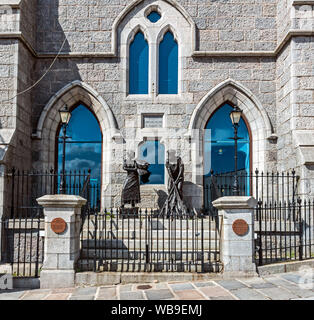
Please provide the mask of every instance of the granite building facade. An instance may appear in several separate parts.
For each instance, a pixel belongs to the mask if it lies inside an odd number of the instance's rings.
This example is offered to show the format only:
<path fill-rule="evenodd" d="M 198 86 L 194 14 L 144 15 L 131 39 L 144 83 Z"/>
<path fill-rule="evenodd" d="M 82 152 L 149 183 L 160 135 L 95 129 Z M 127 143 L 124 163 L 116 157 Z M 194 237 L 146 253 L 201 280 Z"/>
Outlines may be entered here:
<path fill-rule="evenodd" d="M 80 105 L 88 108 L 98 122 L 102 138 L 100 173 L 102 206 L 118 206 L 125 173 L 123 169 L 123 159 L 128 150 L 135 150 L 137 158 L 149 150 L 144 147 L 150 140 L 157 143 L 157 165 L 164 165 L 167 151 L 175 149 L 182 158 L 185 168 L 185 181 L 184 192 L 186 200 L 191 206 L 198 208 L 203 205 L 204 168 L 211 149 L 206 149 L 206 136 L 204 132 L 212 116 L 225 104 L 242 108 L 248 133 L 248 147 L 246 155 L 246 170 L 285 171 L 295 168 L 300 178 L 299 195 L 313 196 L 314 181 L 314 2 L 293 0 L 108 0 L 0 0 L 0 88 L 1 184 L 2 213 L 5 213 L 7 189 L 4 174 L 13 166 L 25 170 L 45 170 L 58 165 L 58 146 L 56 142 L 60 127 L 59 109 L 66 105 L 73 109 Z M 167 178 L 166 173 L 159 183 L 142 186 L 142 206 L 157 207 L 161 196 L 166 190 Z M 132 46 L 139 36 L 144 49 L 132 57 Z M 167 36 L 172 45 L 165 71 L 161 65 L 167 52 Z M 219 121 L 222 127 L 231 126 L 230 119 L 226 118 L 225 122 Z M 131 89 L 137 79 L 140 85 Z M 137 66 L 133 71 L 132 62 Z M 168 71 L 175 65 L 174 71 Z"/>

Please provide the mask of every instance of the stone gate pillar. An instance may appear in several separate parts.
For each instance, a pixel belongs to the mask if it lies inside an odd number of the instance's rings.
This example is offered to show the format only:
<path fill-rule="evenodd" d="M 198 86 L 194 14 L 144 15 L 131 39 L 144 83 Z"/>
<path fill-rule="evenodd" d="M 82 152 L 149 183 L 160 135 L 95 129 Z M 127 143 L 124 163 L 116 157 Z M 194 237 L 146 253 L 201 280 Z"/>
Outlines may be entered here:
<path fill-rule="evenodd" d="M 45 226 L 44 255 L 43 267 L 40 276 L 40 288 L 60 288 L 73 287 L 75 284 L 75 268 L 80 252 L 80 235 L 81 213 L 81 208 L 87 201 L 81 197 L 70 195 L 47 195 L 37 199 L 39 205 L 44 206 Z"/>
<path fill-rule="evenodd" d="M 224 274 L 226 277 L 241 276 L 251 276 L 256 275 L 255 255 L 254 232 L 254 208 L 257 202 L 253 197 L 244 197 L 232 196 L 230 197 L 223 197 L 218 199 L 213 202 L 213 206 L 217 208 L 222 222 L 220 252 L 221 259 L 224 266 Z"/>

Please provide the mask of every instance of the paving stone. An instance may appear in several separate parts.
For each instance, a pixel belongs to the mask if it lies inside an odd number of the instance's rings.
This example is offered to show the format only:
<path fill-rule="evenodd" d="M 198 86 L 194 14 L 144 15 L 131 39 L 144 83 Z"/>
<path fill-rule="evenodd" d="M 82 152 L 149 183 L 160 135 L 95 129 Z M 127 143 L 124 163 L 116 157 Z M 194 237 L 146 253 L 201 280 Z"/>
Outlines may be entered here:
<path fill-rule="evenodd" d="M 147 295 L 148 300 L 162 300 L 174 298 L 174 297 L 170 290 L 166 289 L 161 289 L 159 290 L 153 290 L 145 291 L 146 297 Z"/>
<path fill-rule="evenodd" d="M 72 293 L 77 289 L 73 288 L 62 288 L 58 289 L 53 289 L 51 292 L 51 294 L 66 293 Z"/>
<path fill-rule="evenodd" d="M 79 296 L 83 295 L 84 296 L 88 296 L 95 295 L 97 290 L 97 288 L 95 287 L 88 287 L 84 288 L 79 288 L 75 289 L 74 293 L 73 291 L 73 296 Z"/>
<path fill-rule="evenodd" d="M 210 298 L 212 297 L 229 296 L 230 296 L 229 292 L 220 287 L 216 286 L 217 287 L 208 287 L 200 288 L 200 289 L 204 294 Z"/>
<path fill-rule="evenodd" d="M 155 289 L 168 289 L 168 287 L 167 283 L 158 283 L 154 285 Z"/>
<path fill-rule="evenodd" d="M 267 278 L 267 281 L 277 286 L 282 287 L 296 295 L 303 298 L 310 297 L 313 295 L 313 291 L 309 289 L 304 289 L 300 288 L 297 284 L 293 283 L 290 282 L 280 278 L 274 277 L 269 277 L 271 278 Z"/>
<path fill-rule="evenodd" d="M 270 283 L 268 283 L 264 282 L 266 283 L 261 283 L 251 284 L 251 287 L 255 289 L 270 288 L 275 288 L 276 286 Z"/>
<path fill-rule="evenodd" d="M 218 297 L 211 297 L 210 300 L 236 300 L 234 297 L 230 296 L 222 296 Z"/>
<path fill-rule="evenodd" d="M 237 297 L 242 300 L 269 300 L 264 295 L 258 292 L 253 289 L 247 288 L 241 288 L 239 289 L 233 290 L 232 293 L 233 294 Z"/>
<path fill-rule="evenodd" d="M 94 300 L 107 301 L 114 301 L 119 299 L 116 297 L 108 298 L 102 297 L 98 297 Z"/>
<path fill-rule="evenodd" d="M 201 295 L 198 291 L 194 290 L 185 290 L 181 291 L 177 291 L 175 292 L 179 299 L 182 300 L 205 300 L 204 296 Z"/>
<path fill-rule="evenodd" d="M 298 286 L 301 282 L 301 285 L 304 281 L 304 279 L 301 274 L 286 273 L 288 274 L 284 274 L 280 275 L 280 277 L 286 280 L 297 284 Z M 313 277 L 309 278 L 311 277 L 307 278 L 306 277 L 307 283 L 313 283 L 314 285 L 314 279 Z"/>
<path fill-rule="evenodd" d="M 102 299 L 110 300 L 116 298 L 116 288 L 101 288 L 99 291 L 97 298 Z"/>
<path fill-rule="evenodd" d="M 41 300 L 45 298 L 48 294 L 46 293 L 38 293 L 40 292 L 34 293 L 31 292 L 27 293 L 24 297 L 23 295 L 22 300 Z"/>
<path fill-rule="evenodd" d="M 8 292 L 2 291 L 4 292 L 0 292 L 0 300 L 17 300 L 25 294 L 25 291 L 12 292 Z"/>
<path fill-rule="evenodd" d="M 127 292 L 132 291 L 133 285 L 131 284 L 129 285 L 121 285 L 120 288 L 120 292 Z"/>
<path fill-rule="evenodd" d="M 69 296 L 70 298 L 70 293 L 60 293 L 56 294 L 50 294 L 44 299 L 47 300 L 68 300 Z"/>
<path fill-rule="evenodd" d="M 173 290 L 175 291 L 190 290 L 194 289 L 193 285 L 189 283 L 178 283 L 176 284 L 172 284 L 170 285 Z"/>
<path fill-rule="evenodd" d="M 263 289 L 257 289 L 261 292 L 273 300 L 286 300 L 298 298 L 296 295 L 282 288 L 267 288 Z"/>
<path fill-rule="evenodd" d="M 94 300 L 95 297 L 93 296 L 87 296 L 81 295 L 79 296 L 71 296 L 69 300 Z"/>
<path fill-rule="evenodd" d="M 298 284 L 301 282 L 299 281 L 303 278 L 298 274 L 282 274 L 278 276 L 284 279 L 295 283 Z"/>
<path fill-rule="evenodd" d="M 242 288 L 247 288 L 247 286 L 240 282 L 236 280 L 224 280 L 220 281 L 216 281 L 217 283 L 228 290 L 234 290 Z"/>
<path fill-rule="evenodd" d="M 196 287 L 200 288 L 201 287 L 207 287 L 214 286 L 216 285 L 212 282 L 196 282 L 198 283 L 193 283 Z"/>
<path fill-rule="evenodd" d="M 121 292 L 120 295 L 120 300 L 145 300 L 145 299 L 142 292 L 141 291 L 138 291 L 134 292 Z"/>

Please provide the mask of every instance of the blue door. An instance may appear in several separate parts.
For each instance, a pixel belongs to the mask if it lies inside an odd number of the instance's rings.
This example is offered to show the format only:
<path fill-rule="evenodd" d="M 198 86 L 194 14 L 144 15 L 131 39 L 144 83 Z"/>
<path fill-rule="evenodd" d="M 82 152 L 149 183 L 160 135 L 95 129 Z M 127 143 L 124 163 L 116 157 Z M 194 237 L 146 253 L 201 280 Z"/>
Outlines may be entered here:
<path fill-rule="evenodd" d="M 205 206 L 212 200 L 211 192 L 210 188 L 212 183 L 211 172 L 214 172 L 216 184 L 222 195 L 231 195 L 232 187 L 234 179 L 235 167 L 234 159 L 235 151 L 234 138 L 234 129 L 230 117 L 230 113 L 234 108 L 228 104 L 223 104 L 213 115 L 208 122 L 205 129 L 204 146 L 204 176 L 205 198 Z M 250 182 L 248 177 L 250 170 L 250 135 L 245 121 L 241 118 L 238 131 L 238 136 L 243 139 L 238 140 L 238 161 L 237 161 L 240 190 L 241 195 L 250 195 Z"/>

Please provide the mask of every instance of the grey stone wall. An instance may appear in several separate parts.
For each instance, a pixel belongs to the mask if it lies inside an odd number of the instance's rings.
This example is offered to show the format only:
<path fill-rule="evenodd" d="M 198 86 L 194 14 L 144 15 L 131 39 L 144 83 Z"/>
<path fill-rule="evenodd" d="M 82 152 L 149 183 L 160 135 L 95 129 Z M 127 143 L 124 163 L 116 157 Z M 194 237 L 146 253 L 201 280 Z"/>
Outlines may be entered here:
<path fill-rule="evenodd" d="M 237 50 L 242 51 L 267 51 L 275 49 L 277 42 L 276 0 L 235 0 L 231 2 L 211 0 L 199 1 L 176 0 L 193 19 L 197 27 L 198 50 L 223 51 Z M 92 0 L 62 1 L 38 0 L 38 16 L 37 47 L 40 52 L 56 52 L 64 39 L 64 32 L 68 33 L 68 46 L 64 47 L 64 52 L 111 52 L 111 34 L 113 22 L 122 10 L 132 2 L 125 0 Z"/>
<path fill-rule="evenodd" d="M 9 98 L 13 97 L 16 93 L 17 66 L 16 55 L 18 48 L 18 41 L 14 40 L 4 39 L 0 39 L 0 98 L 2 102 L 0 110 L 0 129 L 5 128 L 15 128 L 14 114 L 15 116 L 15 106 L 12 100 L 8 101 Z"/>
<path fill-rule="evenodd" d="M 20 11 L 20 30 L 23 34 L 24 36 L 33 48 L 36 49 L 36 43 L 37 21 L 36 17 L 37 7 L 37 0 L 23 0 L 22 2 L 21 0 Z"/>
<path fill-rule="evenodd" d="M 13 96 L 16 92 L 24 90 L 42 76 L 50 65 L 53 57 L 45 54 L 55 54 L 66 38 L 62 52 L 77 55 L 59 58 L 44 79 L 33 89 L 0 107 L 0 128 L 17 128 L 9 164 L 26 168 L 39 163 L 46 154 L 42 154 L 41 142 L 31 140 L 31 136 L 36 130 L 40 116 L 48 102 L 57 92 L 74 80 L 80 80 L 95 90 L 105 101 L 113 113 L 123 137 L 127 136 L 127 123 L 131 123 L 140 130 L 140 114 L 151 110 L 164 112 L 167 116 L 167 126 L 174 132 L 180 128 L 187 129 L 194 111 L 204 97 L 217 85 L 230 78 L 250 90 L 266 112 L 278 141 L 266 141 L 265 168 L 271 170 L 285 170 L 297 168 L 299 173 L 313 177 L 313 163 L 303 165 L 296 156 L 299 146 L 294 143 L 294 131 L 313 130 L 313 36 L 295 36 L 278 50 L 279 46 L 290 29 L 309 31 L 313 21 L 314 5 L 292 5 L 292 0 L 201 0 L 197 1 L 177 0 L 196 24 L 196 49 L 208 53 L 184 57 L 182 61 L 182 83 L 184 98 L 165 101 L 154 99 L 139 100 L 126 98 L 125 87 L 125 68 L 123 57 L 105 58 L 103 54 L 112 51 L 112 25 L 116 18 L 131 2 L 126 0 L 28 0 L 23 0 L 20 9 L 13 9 L 11 18 L 14 31 L 21 30 L 24 37 L 37 53 L 37 57 L 30 53 L 23 41 L 0 39 L 0 97 Z M 110 181 L 116 204 L 125 175 L 120 163 L 112 167 Z M 192 175 L 191 156 L 186 154 L 186 180 L 190 182 Z M 228 51 L 230 55 L 213 56 L 212 51 Z M 253 52 L 242 55 L 241 51 Z M 145 5 L 154 2 L 146 0 Z M 148 196 L 156 199 L 156 194 Z M 131 12 L 126 18 L 133 17 Z"/>

